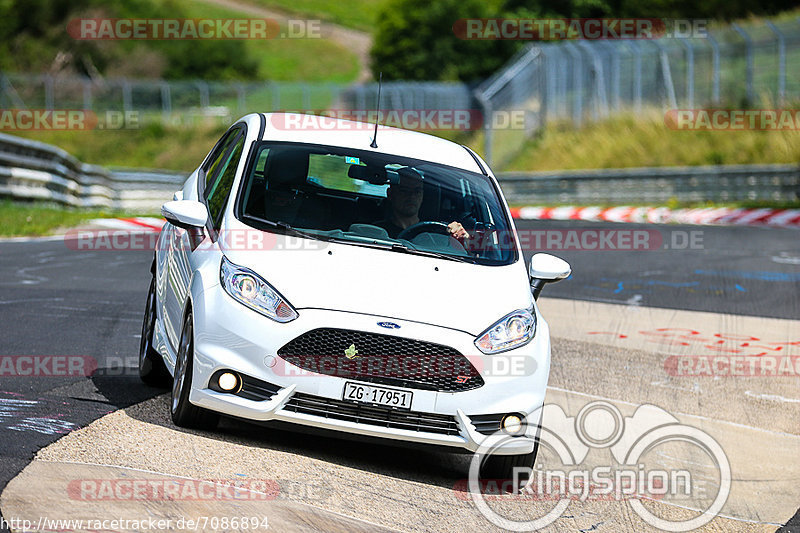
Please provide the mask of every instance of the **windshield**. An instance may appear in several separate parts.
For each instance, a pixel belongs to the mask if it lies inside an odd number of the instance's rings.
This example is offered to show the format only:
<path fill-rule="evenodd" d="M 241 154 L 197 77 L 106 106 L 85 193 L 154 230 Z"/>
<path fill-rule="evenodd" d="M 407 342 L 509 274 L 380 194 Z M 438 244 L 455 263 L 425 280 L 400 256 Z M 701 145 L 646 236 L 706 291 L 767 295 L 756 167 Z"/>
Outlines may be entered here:
<path fill-rule="evenodd" d="M 295 229 L 311 237 L 363 245 L 384 246 L 395 251 L 443 255 L 451 259 L 491 265 L 509 264 L 517 259 L 512 231 L 495 188 L 488 177 L 452 167 L 401 157 L 358 150 L 306 144 L 276 143 L 259 144 L 242 186 L 236 215 L 243 223 L 263 229 Z"/>

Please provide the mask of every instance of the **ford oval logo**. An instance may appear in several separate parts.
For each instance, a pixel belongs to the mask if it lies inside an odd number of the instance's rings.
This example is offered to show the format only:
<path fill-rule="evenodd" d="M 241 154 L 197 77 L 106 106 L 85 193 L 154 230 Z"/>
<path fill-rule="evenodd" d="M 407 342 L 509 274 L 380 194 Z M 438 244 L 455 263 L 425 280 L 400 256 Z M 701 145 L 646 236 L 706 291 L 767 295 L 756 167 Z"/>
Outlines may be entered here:
<path fill-rule="evenodd" d="M 395 323 L 391 322 L 379 322 L 376 324 L 383 328 L 392 329 L 399 329 L 401 326 Z"/>

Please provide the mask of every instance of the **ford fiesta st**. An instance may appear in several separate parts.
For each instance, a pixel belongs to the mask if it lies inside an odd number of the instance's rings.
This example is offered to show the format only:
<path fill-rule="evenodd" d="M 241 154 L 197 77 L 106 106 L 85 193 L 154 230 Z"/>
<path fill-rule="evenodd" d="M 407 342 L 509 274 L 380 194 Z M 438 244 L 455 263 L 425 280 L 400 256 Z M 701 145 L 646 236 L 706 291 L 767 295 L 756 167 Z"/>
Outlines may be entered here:
<path fill-rule="evenodd" d="M 549 330 L 534 301 L 543 284 L 568 277 L 570 265 L 555 257 L 538 253 L 526 267 L 509 209 L 487 164 L 467 147 L 422 133 L 341 120 L 289 114 L 250 114 L 229 129 L 162 211 L 167 221 L 158 239 L 141 335 L 140 376 L 149 384 L 172 382 L 171 413 L 176 426 L 213 428 L 221 414 L 258 422 L 277 421 L 335 431 L 342 435 L 373 437 L 471 452 L 501 435 L 506 443 L 483 465 L 486 475 L 507 477 L 513 467 L 534 465 L 536 440 L 550 367 Z"/>

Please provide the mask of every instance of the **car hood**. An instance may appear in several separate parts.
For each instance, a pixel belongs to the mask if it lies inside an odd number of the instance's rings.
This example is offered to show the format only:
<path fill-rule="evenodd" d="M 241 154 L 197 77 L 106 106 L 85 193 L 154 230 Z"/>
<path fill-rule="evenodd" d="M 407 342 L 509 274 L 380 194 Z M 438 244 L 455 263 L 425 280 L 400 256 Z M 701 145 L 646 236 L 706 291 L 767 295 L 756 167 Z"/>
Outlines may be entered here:
<path fill-rule="evenodd" d="M 522 261 L 506 266 L 483 266 L 360 246 L 268 235 L 278 246 L 265 250 L 244 250 L 221 246 L 222 251 L 233 263 L 250 268 L 260 275 L 276 289 L 301 313 L 303 308 L 315 308 L 345 311 L 426 323 L 463 331 L 476 336 L 510 312 L 530 307 L 532 301 L 526 270 Z M 278 249 L 281 242 L 290 242 L 303 249 Z"/>

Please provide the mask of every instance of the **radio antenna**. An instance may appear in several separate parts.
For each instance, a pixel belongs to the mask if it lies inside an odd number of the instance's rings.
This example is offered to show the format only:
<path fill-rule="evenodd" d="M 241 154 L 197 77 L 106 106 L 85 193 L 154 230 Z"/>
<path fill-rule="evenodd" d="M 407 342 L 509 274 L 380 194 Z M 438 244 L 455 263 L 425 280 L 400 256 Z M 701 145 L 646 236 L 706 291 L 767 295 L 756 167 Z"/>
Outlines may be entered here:
<path fill-rule="evenodd" d="M 378 92 L 376 106 L 376 113 L 374 133 L 373 139 L 370 145 L 370 147 L 374 149 L 378 147 L 376 140 L 378 127 L 380 108 L 380 102 L 382 79 L 382 71 L 379 75 Z"/>

